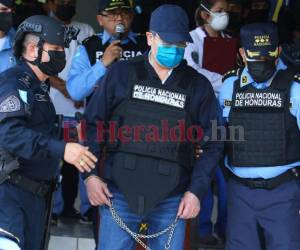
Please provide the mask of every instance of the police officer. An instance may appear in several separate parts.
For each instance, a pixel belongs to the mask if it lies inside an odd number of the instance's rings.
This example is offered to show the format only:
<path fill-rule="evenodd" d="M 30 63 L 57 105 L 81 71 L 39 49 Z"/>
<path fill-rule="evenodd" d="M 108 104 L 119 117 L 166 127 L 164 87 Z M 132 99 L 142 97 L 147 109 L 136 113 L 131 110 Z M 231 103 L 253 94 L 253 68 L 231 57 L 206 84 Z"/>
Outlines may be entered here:
<path fill-rule="evenodd" d="M 47 81 L 48 77 L 58 74 L 65 67 L 65 57 L 64 48 L 72 37 L 65 30 L 61 23 L 52 18 L 45 16 L 32 16 L 24 21 L 18 28 L 14 45 L 14 55 L 20 60 L 20 64 L 0 74 L 0 139 L 1 152 L 0 189 L 0 243 L 1 249 L 10 250 L 14 249 L 31 250 L 40 250 L 45 220 L 45 197 L 51 189 L 51 181 L 57 172 L 58 161 L 62 158 L 81 171 L 90 171 L 97 159 L 87 148 L 75 143 L 65 143 L 56 139 L 57 133 L 57 126 L 55 126 L 55 111 L 48 94 L 49 86 Z"/>
<path fill-rule="evenodd" d="M 9 68 L 15 65 L 15 60 L 12 54 L 12 45 L 13 39 L 15 32 L 12 28 L 13 24 L 12 10 L 14 1 L 10 0 L 0 0 L 0 73 Z"/>
<path fill-rule="evenodd" d="M 281 57 L 280 57 L 282 61 L 288 68 L 296 73 L 300 73 L 300 36 L 296 38 L 295 38 L 293 43 L 289 44 L 285 44 L 282 46 L 282 50 Z"/>
<path fill-rule="evenodd" d="M 241 30 L 241 41 L 242 47 L 240 51 L 245 63 L 245 68 L 230 72 L 224 79 L 224 84 L 219 97 L 219 101 L 223 109 L 223 116 L 227 121 L 231 133 L 226 148 L 225 164 L 231 174 L 228 186 L 228 204 L 227 235 L 226 249 L 258 250 L 262 249 L 283 250 L 293 250 L 300 249 L 300 219 L 299 215 L 300 201 L 300 182 L 299 177 L 300 153 L 300 77 L 289 70 L 282 70 L 278 62 L 281 49 L 278 42 L 278 33 L 276 27 L 267 23 L 255 23 L 244 26 Z"/>
<path fill-rule="evenodd" d="M 133 33 L 130 29 L 134 16 L 132 6 L 128 0 L 99 0 L 98 5 L 98 13 L 97 18 L 99 25 L 103 28 L 103 32 L 97 35 L 92 36 L 82 43 L 84 44 L 79 47 L 77 53 L 74 57 L 67 81 L 67 89 L 71 98 L 76 101 L 82 101 L 87 97 L 88 102 L 96 84 L 97 80 L 103 76 L 110 65 L 117 61 L 131 58 L 142 54 L 147 48 L 145 36 Z M 85 217 L 90 213 L 91 209 L 86 193 L 85 187 L 81 179 L 80 181 L 81 207 L 81 214 Z M 124 30 L 116 30 L 116 27 L 122 28 Z"/>
<path fill-rule="evenodd" d="M 245 23 L 265 22 L 269 21 L 268 20 L 269 13 L 270 7 L 270 1 L 268 0 L 243 0 L 243 1 L 245 4 L 246 8 Z"/>
<path fill-rule="evenodd" d="M 229 35 L 231 37 L 239 38 L 240 29 L 243 24 L 243 19 L 245 14 L 246 8 L 245 1 L 237 0 L 228 0 L 228 4 L 227 11 L 229 15 L 229 22 L 228 26 L 225 31 L 225 33 Z"/>
<path fill-rule="evenodd" d="M 148 241 L 149 249 L 182 249 L 185 235 L 185 219 L 196 217 L 200 210 L 200 201 L 207 190 L 214 170 L 217 165 L 223 145 L 221 142 L 207 140 L 211 132 L 211 120 L 218 124 L 219 120 L 219 108 L 212 87 L 207 79 L 188 66 L 183 59 L 186 42 L 191 41 L 187 16 L 183 9 L 176 5 L 162 5 L 153 12 L 150 21 L 150 31 L 146 33 L 151 51 L 134 59 L 113 64 L 101 81 L 85 111 L 87 134 L 87 143 L 94 154 L 100 155 L 103 148 L 102 141 L 107 142 L 108 157 L 105 163 L 103 176 L 95 170 L 84 176 L 91 205 L 100 205 L 100 215 L 99 250 L 134 249 L 134 239 L 128 234 L 131 230 L 138 232 L 140 223 L 142 229 L 148 228 L 148 234 L 157 233 L 170 226 L 169 232 Z M 194 150 L 193 145 L 196 141 L 202 144 L 203 155 L 195 162 L 192 157 Z M 180 125 L 182 136 L 189 130 L 196 140 L 171 137 L 178 133 L 173 130 Z M 128 227 L 125 232 L 121 227 L 119 215 Z M 174 225 L 176 216 L 180 217 L 174 230 Z M 201 134 L 205 135 L 205 139 L 201 140 Z M 101 134 L 104 130 L 109 132 Z"/>
<path fill-rule="evenodd" d="M 35 0 L 15 0 L 14 16 L 13 25 L 16 30 L 20 24 L 27 18 L 34 15 L 47 15 L 47 12 L 45 7 L 44 7 L 46 0 L 45 1 Z"/>
<path fill-rule="evenodd" d="M 119 60 L 128 59 L 142 54 L 146 49 L 145 36 L 138 35 L 130 31 L 130 29 L 134 16 L 134 14 L 130 2 L 127 0 L 99 0 L 97 20 L 104 31 L 96 36 L 93 36 L 88 39 L 79 47 L 78 51 L 73 60 L 72 66 L 69 75 L 67 85 L 67 89 L 73 100 L 80 101 L 92 93 L 97 80 L 105 74 L 107 68 L 114 62 Z"/>
<path fill-rule="evenodd" d="M 83 112 L 84 102 L 74 102 L 70 97 L 66 89 L 66 82 L 72 62 L 73 57 L 75 56 L 78 46 L 87 38 L 93 35 L 94 31 L 90 25 L 72 20 L 76 13 L 76 0 L 50 0 L 49 5 L 54 17 L 61 21 L 68 27 L 73 27 L 79 30 L 77 38 L 70 43 L 69 48 L 65 48 L 66 58 L 66 65 L 63 71 L 58 76 L 50 77 L 50 81 L 51 87 L 50 92 L 50 96 L 52 100 L 57 114 L 64 116 L 64 126 L 67 122 L 69 126 L 75 128 L 77 124 L 75 117 L 76 112 Z M 57 192 L 56 204 L 53 210 L 54 215 L 53 217 L 53 221 L 57 221 L 58 215 L 66 217 L 78 218 L 79 213 L 74 207 L 75 201 L 78 194 L 78 189 L 79 175 L 77 170 L 71 167 L 65 162 L 63 162 L 61 173 L 63 175 L 61 188 L 63 201 L 60 199 L 59 190 Z M 76 139 L 76 133 L 72 138 L 72 140 Z"/>

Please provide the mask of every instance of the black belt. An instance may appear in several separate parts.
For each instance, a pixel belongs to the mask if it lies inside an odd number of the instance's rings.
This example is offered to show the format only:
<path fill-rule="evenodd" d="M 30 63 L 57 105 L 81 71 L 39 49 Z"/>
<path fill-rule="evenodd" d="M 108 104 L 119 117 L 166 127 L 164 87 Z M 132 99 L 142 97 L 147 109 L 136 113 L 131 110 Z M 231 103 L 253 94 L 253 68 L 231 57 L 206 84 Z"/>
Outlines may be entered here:
<path fill-rule="evenodd" d="M 231 176 L 234 180 L 253 189 L 265 189 L 270 190 L 275 188 L 282 184 L 300 177 L 300 172 L 299 167 L 297 167 L 289 170 L 282 174 L 276 177 L 269 179 L 258 178 L 254 179 L 246 178 L 241 178 L 237 176 L 232 173 Z"/>
<path fill-rule="evenodd" d="M 54 181 L 53 182 L 49 181 L 36 181 L 29 178 L 16 171 L 8 175 L 7 181 L 24 190 L 40 197 L 45 197 L 49 192 L 53 191 L 55 186 Z"/>

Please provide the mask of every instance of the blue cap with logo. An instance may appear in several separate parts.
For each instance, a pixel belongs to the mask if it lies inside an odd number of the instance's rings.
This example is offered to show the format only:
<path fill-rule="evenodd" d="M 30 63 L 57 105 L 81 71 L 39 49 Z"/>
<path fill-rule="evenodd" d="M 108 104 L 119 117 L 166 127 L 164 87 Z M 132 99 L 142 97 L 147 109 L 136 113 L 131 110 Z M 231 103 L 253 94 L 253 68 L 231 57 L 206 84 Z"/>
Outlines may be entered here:
<path fill-rule="evenodd" d="M 189 33 L 189 20 L 187 15 L 185 11 L 180 7 L 176 5 L 166 4 L 159 7 L 152 12 L 150 21 L 149 30 L 157 33 L 163 41 L 170 43 L 187 42 L 193 42 L 193 41 Z"/>
<path fill-rule="evenodd" d="M 243 47 L 246 53 L 247 59 L 253 60 L 270 59 L 276 59 L 279 55 L 279 49 L 278 51 L 279 44 L 279 40 L 277 27 L 271 23 L 253 23 L 243 26 L 241 29 L 240 34 L 242 47 Z"/>

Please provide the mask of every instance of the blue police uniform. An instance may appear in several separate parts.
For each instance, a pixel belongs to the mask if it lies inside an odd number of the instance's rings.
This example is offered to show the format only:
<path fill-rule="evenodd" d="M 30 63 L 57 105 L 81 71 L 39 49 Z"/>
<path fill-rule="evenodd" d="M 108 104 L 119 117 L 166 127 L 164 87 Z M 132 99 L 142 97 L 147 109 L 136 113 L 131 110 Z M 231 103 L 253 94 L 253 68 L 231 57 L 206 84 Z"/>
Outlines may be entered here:
<path fill-rule="evenodd" d="M 103 64 L 101 60 L 98 60 L 103 54 L 103 52 L 99 51 L 97 56 L 97 61 L 94 65 L 90 61 L 88 53 L 85 46 L 81 45 L 78 49 L 73 59 L 71 68 L 68 77 L 67 85 L 67 89 L 72 99 L 79 101 L 90 95 L 93 91 L 96 83 L 98 79 L 102 77 L 106 73 L 106 68 Z M 109 44 L 116 39 L 107 33 L 104 29 L 103 33 L 97 35 L 101 41 L 103 46 Z M 131 43 L 135 45 L 137 44 L 137 34 L 129 31 L 127 38 L 121 40 L 121 45 L 125 45 Z M 142 54 L 134 54 L 134 56 Z M 94 53 L 98 53 L 95 50 Z"/>
<path fill-rule="evenodd" d="M 290 133 L 289 123 L 296 124 L 293 128 L 296 133 L 287 146 L 286 159 L 293 149 L 289 145 L 293 144 L 293 140 L 297 140 L 297 134 L 300 129 L 300 77 L 292 74 L 289 78 L 279 81 L 279 75 L 287 68 L 280 60 L 273 75 L 264 81 L 258 83 L 254 80 L 248 67 L 230 72 L 225 76 L 223 86 L 220 93 L 219 100 L 222 110 L 224 119 L 228 124 L 232 124 L 245 112 L 245 119 L 257 114 L 261 118 L 255 121 L 247 120 L 251 125 L 244 125 L 244 142 L 237 142 L 229 141 L 226 147 L 228 152 L 225 158 L 225 165 L 231 174 L 228 186 L 228 220 L 226 249 L 256 249 L 295 250 L 300 248 L 300 219 L 299 215 L 300 199 L 300 184 L 297 171 L 300 165 L 300 161 L 295 157 L 285 163 L 280 158 L 280 153 L 274 146 L 273 150 L 267 151 L 274 145 L 281 145 L 277 141 L 279 134 L 275 135 L 272 126 L 280 125 L 280 121 L 275 118 L 279 111 L 275 109 L 281 106 L 273 98 L 278 85 L 282 89 L 287 88 L 287 101 L 285 114 L 287 118 L 286 126 L 286 133 Z M 272 53 L 277 46 L 274 27 L 267 24 L 255 24 L 246 26 L 241 32 L 242 44 L 246 52 L 248 63 L 255 62 L 262 54 L 272 55 L 276 58 L 278 54 Z M 271 120 L 268 126 L 261 126 L 267 123 L 267 115 Z M 273 138 L 266 135 L 273 132 Z M 235 155 L 234 150 L 240 150 Z M 266 98 L 259 99 L 263 96 L 269 96 Z M 258 134 L 266 138 L 259 138 Z M 272 181 L 275 185 L 269 186 Z M 268 160 L 268 154 L 272 156 Z M 268 153 L 264 155 L 265 149 Z M 286 144 L 283 139 L 282 144 Z M 260 141 L 255 145 L 255 141 Z"/>
<path fill-rule="evenodd" d="M 7 33 L 5 42 L 2 48 L 1 50 L 0 48 L 0 73 L 11 67 L 15 65 L 16 63 L 14 56 L 12 54 L 12 45 L 15 34 L 15 31 L 12 29 Z"/>
<path fill-rule="evenodd" d="M 57 172 L 58 161 L 63 157 L 65 147 L 65 143 L 56 139 L 58 131 L 57 131 L 55 110 L 48 94 L 49 87 L 47 83 L 39 81 L 27 63 L 21 62 L 20 64 L 4 72 L 0 76 L 0 146 L 19 160 L 20 167 L 10 179 L 3 182 L 0 186 L 0 242 L 2 238 L 1 237 L 8 238 L 16 242 L 22 250 L 36 250 L 40 249 L 42 239 L 45 220 L 45 193 L 50 187 L 50 182 L 55 176 Z M 43 187 L 45 192 L 41 192 L 39 187 Z M 36 189 L 34 192 L 33 184 Z"/>

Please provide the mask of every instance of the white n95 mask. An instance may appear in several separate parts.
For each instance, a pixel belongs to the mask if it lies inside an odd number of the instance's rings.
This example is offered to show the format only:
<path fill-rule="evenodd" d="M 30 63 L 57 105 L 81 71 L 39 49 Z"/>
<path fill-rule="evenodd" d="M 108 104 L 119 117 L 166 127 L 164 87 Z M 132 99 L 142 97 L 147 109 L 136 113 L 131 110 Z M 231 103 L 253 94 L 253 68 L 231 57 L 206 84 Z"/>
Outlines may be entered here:
<path fill-rule="evenodd" d="M 209 12 L 212 18 L 210 22 L 209 23 L 213 30 L 218 31 L 222 31 L 226 29 L 229 23 L 229 14 L 226 12 L 212 12 L 202 4 L 201 5 L 205 10 Z"/>

